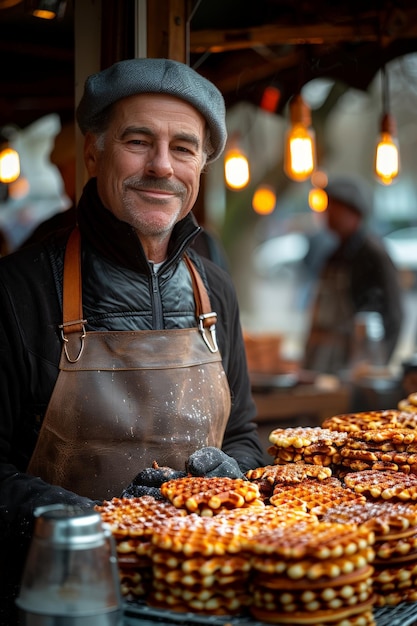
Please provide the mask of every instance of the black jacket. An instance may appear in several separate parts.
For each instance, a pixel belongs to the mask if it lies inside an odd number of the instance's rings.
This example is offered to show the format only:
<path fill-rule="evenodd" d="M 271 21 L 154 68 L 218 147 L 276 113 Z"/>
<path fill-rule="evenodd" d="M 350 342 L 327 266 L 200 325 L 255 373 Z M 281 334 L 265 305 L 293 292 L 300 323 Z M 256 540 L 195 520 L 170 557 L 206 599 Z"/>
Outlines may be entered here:
<path fill-rule="evenodd" d="M 230 276 L 218 266 L 188 249 L 200 230 L 191 214 L 175 226 L 170 242 L 168 257 L 156 275 L 147 260 L 135 231 L 127 224 L 116 219 L 99 201 L 94 178 L 86 186 L 78 208 L 78 221 L 82 237 L 83 310 L 87 322 L 86 331 L 175 328 L 196 326 L 195 308 L 190 277 L 181 256 L 187 249 L 198 267 L 208 290 L 213 310 L 217 313 L 217 338 L 231 392 L 232 407 L 223 442 L 223 451 L 237 459 L 242 471 L 261 465 L 263 457 L 254 422 L 255 408 L 251 396 L 237 302 Z M 62 320 L 62 283 L 63 255 L 69 230 L 58 232 L 40 242 L 0 259 L 0 531 L 2 537 L 15 536 L 17 527 L 22 536 L 29 536 L 32 513 L 35 507 L 49 503 L 64 502 L 91 506 L 91 501 L 51 485 L 24 473 L 31 455 L 57 376 L 62 343 L 59 326 Z M 126 485 L 134 477 L 126 476 Z"/>

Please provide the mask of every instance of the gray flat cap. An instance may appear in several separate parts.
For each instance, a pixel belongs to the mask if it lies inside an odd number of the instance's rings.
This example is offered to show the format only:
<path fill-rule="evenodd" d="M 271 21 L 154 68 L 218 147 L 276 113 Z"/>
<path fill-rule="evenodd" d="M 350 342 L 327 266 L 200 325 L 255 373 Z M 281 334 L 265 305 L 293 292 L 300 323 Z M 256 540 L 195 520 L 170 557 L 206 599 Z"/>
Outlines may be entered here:
<path fill-rule="evenodd" d="M 76 111 L 76 119 L 83 134 L 93 128 L 94 119 L 108 107 L 120 99 L 133 95 L 145 93 L 167 94 L 178 97 L 194 106 L 205 118 L 210 129 L 211 141 L 214 151 L 207 160 L 213 161 L 220 156 L 225 146 L 227 135 L 225 116 L 225 103 L 222 95 L 215 85 L 185 64 L 172 60 L 160 58 L 136 58 L 118 62 L 106 69 L 87 78 L 84 87 L 84 92 Z"/>
<path fill-rule="evenodd" d="M 325 190 L 329 198 L 339 201 L 364 217 L 368 215 L 371 209 L 372 203 L 371 189 L 367 182 L 363 179 L 357 176 L 351 175 L 339 175 L 331 178 Z"/>

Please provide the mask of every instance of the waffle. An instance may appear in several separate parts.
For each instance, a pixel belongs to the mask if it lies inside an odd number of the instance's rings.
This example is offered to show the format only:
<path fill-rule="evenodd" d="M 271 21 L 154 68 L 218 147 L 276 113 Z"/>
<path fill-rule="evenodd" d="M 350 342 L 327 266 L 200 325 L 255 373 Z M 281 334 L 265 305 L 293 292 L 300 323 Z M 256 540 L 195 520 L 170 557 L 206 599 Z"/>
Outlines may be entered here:
<path fill-rule="evenodd" d="M 348 446 L 350 441 L 362 441 L 373 444 L 373 443 L 390 442 L 396 445 L 406 445 L 414 443 L 417 441 L 417 432 L 411 429 L 395 428 L 390 427 L 386 428 L 381 428 L 373 430 L 367 430 L 360 433 L 353 433 L 349 435 L 349 439 L 345 442 Z"/>
<path fill-rule="evenodd" d="M 295 483 L 300 482 L 306 478 L 314 478 L 318 480 L 323 480 L 330 477 L 332 473 L 330 468 L 321 467 L 303 463 L 295 463 L 286 465 L 269 465 L 248 471 L 245 476 L 250 480 L 254 482 L 262 480 L 271 484 L 282 483 Z"/>
<path fill-rule="evenodd" d="M 337 524 L 306 519 L 289 526 L 287 525 L 248 536 L 242 541 L 246 549 L 257 555 L 272 555 L 287 559 L 326 559 L 339 558 L 345 554 L 350 555 L 372 544 L 374 540 L 373 532 L 363 527 L 358 528 L 356 524 Z"/>
<path fill-rule="evenodd" d="M 404 533 L 412 533 L 417 531 L 417 505 L 398 502 L 365 501 L 360 503 L 334 503 L 333 505 L 319 506 L 315 508 L 315 514 L 325 521 L 331 521 L 341 523 L 346 523 L 353 522 L 359 525 L 364 524 L 375 532 L 375 541 L 383 540 L 390 536 L 404 536 Z"/>
<path fill-rule="evenodd" d="M 312 523 L 305 520 L 288 527 L 258 534 L 245 540 L 246 549 L 253 554 L 252 565 L 257 574 L 252 579 L 251 588 L 253 600 L 249 610 L 255 618 L 268 622 L 299 624 L 310 624 L 347 619 L 350 615 L 369 612 L 373 596 L 372 583 L 373 533 L 363 528 L 359 529 L 356 524 L 337 524 L 321 522 Z"/>
<path fill-rule="evenodd" d="M 417 500 L 417 475 L 413 474 L 405 474 L 401 472 L 393 472 L 387 471 L 383 472 L 375 470 L 366 470 L 359 472 L 353 472 L 349 473 L 344 476 L 344 481 L 346 485 L 357 493 L 365 495 L 367 498 L 397 501 L 412 502 Z"/>
<path fill-rule="evenodd" d="M 268 448 L 268 454 L 274 457 L 274 464 L 300 463 L 299 462 L 325 467 L 329 467 L 339 462 L 339 450 L 346 440 L 347 434 L 317 427 L 296 427 L 294 428 L 276 429 L 271 432 L 269 436 L 269 440 L 273 445 Z"/>
<path fill-rule="evenodd" d="M 251 612 L 254 617 L 263 622 L 294 626 L 376 626 L 372 610 L 373 601 L 367 601 L 361 605 L 337 610 L 307 613 L 299 613 L 290 614 L 283 612 L 270 611 L 260 607 L 251 606 Z"/>
<path fill-rule="evenodd" d="M 117 559 L 122 595 L 128 599 L 134 599 L 145 595 L 150 587 L 152 575 L 152 566 L 151 553 L 152 545 L 151 541 L 153 533 L 159 524 L 164 524 L 167 519 L 184 515 L 185 511 L 179 511 L 167 501 L 157 500 L 150 496 L 143 496 L 139 498 L 114 498 L 94 507 L 100 513 L 104 524 L 109 528 L 115 540 Z"/>
<path fill-rule="evenodd" d="M 114 498 L 108 501 L 104 501 L 101 505 L 96 505 L 94 509 L 101 514 L 102 521 L 108 526 L 116 538 L 135 537 L 150 537 L 156 524 L 164 521 L 168 518 L 180 515 L 185 515 L 185 512 L 179 512 L 171 503 L 164 501 L 159 501 L 150 496 L 143 496 L 139 498 Z"/>
<path fill-rule="evenodd" d="M 153 536 L 152 568 L 153 576 L 153 586 L 148 600 L 151 605 L 161 608 L 167 608 L 177 611 L 191 611 L 207 614 L 238 614 L 250 601 L 248 581 L 251 567 L 250 561 L 242 551 L 242 539 L 247 535 L 251 535 L 262 523 L 261 508 L 254 507 L 251 515 L 249 509 L 231 511 L 228 516 L 224 510 L 222 514 L 211 517 L 206 517 L 194 514 L 168 520 L 164 526 L 159 528 Z M 273 517 L 269 513 L 269 523 L 278 522 L 278 516 Z"/>
<path fill-rule="evenodd" d="M 322 424 L 322 428 L 329 429 L 333 431 L 344 432 L 359 432 L 365 430 L 370 430 L 382 428 L 389 425 L 392 426 L 396 424 L 401 416 L 401 410 L 387 410 L 351 413 L 333 416 L 324 420 Z"/>
<path fill-rule="evenodd" d="M 314 481 L 307 479 L 301 482 L 287 485 L 277 484 L 274 488 L 273 494 L 270 498 L 270 503 L 275 506 L 280 507 L 293 507 L 303 511 L 315 513 L 315 507 L 324 507 L 339 502 L 346 502 L 353 503 L 365 501 L 365 497 L 348 488 L 344 488 L 339 480 L 335 476 L 321 481 Z"/>
<path fill-rule="evenodd" d="M 238 615 L 250 604 L 251 598 L 248 592 L 247 588 L 225 590 L 217 588 L 216 589 L 197 591 L 184 590 L 180 587 L 174 588 L 161 582 L 152 592 L 149 597 L 149 604 L 155 607 L 183 613 L 193 613 L 205 615 Z"/>
<path fill-rule="evenodd" d="M 264 506 L 257 484 L 243 479 L 234 479 L 223 477 L 214 478 L 194 477 L 190 476 L 166 482 L 161 485 L 161 494 L 178 509 L 183 509 L 190 513 L 195 513 L 202 516 L 213 516 L 224 510 L 252 506 Z"/>
<path fill-rule="evenodd" d="M 274 488 L 276 484 L 288 484 L 299 483 L 305 479 L 314 480 L 324 480 L 332 476 L 332 470 L 327 467 L 300 462 L 298 463 L 290 463 L 282 465 L 269 465 L 250 470 L 246 474 L 247 479 L 258 485 L 261 496 L 265 503 L 269 503 L 269 499 L 273 493 Z"/>
<path fill-rule="evenodd" d="M 269 436 L 269 441 L 276 446 L 286 448 L 291 446 L 297 449 L 305 448 L 314 444 L 324 446 L 339 447 L 344 443 L 346 438 L 345 434 L 334 432 L 324 428 L 318 427 L 296 427 L 294 428 L 279 428 L 272 431 Z"/>
<path fill-rule="evenodd" d="M 417 423 L 417 393 L 415 392 L 410 394 L 409 394 L 407 398 L 399 401 L 398 405 L 398 409 L 402 411 L 407 414 L 410 421 L 410 427 L 414 427 Z M 404 418 L 405 421 L 408 418 Z"/>
<path fill-rule="evenodd" d="M 406 474 L 417 473 L 417 430 L 398 428 L 383 428 L 376 430 L 349 433 L 347 441 L 341 450 L 341 465 L 359 471 L 367 470 L 392 471 L 399 471 Z"/>
<path fill-rule="evenodd" d="M 282 588 L 287 589 L 289 584 L 288 578 L 291 580 L 291 588 L 312 589 L 322 586 L 324 577 L 328 580 L 333 580 L 352 573 L 354 571 L 362 570 L 369 562 L 373 561 L 374 555 L 374 550 L 369 546 L 364 549 L 354 554 L 350 555 L 347 560 L 345 555 L 339 558 L 333 558 L 329 563 L 328 559 L 314 562 L 308 559 L 300 560 L 294 563 L 289 563 L 284 559 L 277 558 L 276 556 L 254 556 L 252 560 L 253 566 L 256 570 L 270 576 L 269 581 L 265 586 L 270 587 L 281 586 L 283 578 L 281 575 L 285 572 L 285 579 L 287 586 Z M 258 573 L 257 582 L 263 580 Z M 298 579 L 302 576 L 301 580 Z"/>
<path fill-rule="evenodd" d="M 376 564 L 373 579 L 373 584 L 376 595 L 375 602 L 375 606 L 395 606 L 402 602 L 413 602 L 417 601 L 417 562 L 408 564 L 396 565 L 388 567 L 382 567 Z"/>

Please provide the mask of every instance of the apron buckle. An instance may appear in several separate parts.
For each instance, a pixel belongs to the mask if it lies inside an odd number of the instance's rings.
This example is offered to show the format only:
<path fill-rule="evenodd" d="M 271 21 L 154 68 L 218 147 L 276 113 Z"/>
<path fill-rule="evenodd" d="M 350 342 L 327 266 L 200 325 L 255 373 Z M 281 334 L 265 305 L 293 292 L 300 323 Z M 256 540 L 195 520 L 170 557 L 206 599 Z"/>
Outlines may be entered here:
<path fill-rule="evenodd" d="M 64 350 L 66 357 L 70 363 L 76 363 L 80 359 L 83 352 L 86 334 L 85 326 L 83 325 L 88 321 L 84 319 L 64 323 L 58 326 L 61 330 L 61 336 L 64 343 Z M 70 358 L 67 347 L 68 347 L 69 338 L 67 337 L 64 332 L 66 326 L 81 325 L 81 332 L 80 339 L 81 345 L 78 354 L 75 359 Z"/>
<path fill-rule="evenodd" d="M 198 327 L 203 339 L 210 351 L 210 352 L 214 353 L 218 351 L 218 347 L 216 335 L 215 325 L 215 321 L 217 321 L 217 315 L 214 311 L 209 313 L 199 315 L 199 323 Z M 208 339 L 206 332 L 207 326 L 211 336 L 212 344 Z M 209 319 L 210 321 L 211 318 L 214 322 L 210 323 Z"/>

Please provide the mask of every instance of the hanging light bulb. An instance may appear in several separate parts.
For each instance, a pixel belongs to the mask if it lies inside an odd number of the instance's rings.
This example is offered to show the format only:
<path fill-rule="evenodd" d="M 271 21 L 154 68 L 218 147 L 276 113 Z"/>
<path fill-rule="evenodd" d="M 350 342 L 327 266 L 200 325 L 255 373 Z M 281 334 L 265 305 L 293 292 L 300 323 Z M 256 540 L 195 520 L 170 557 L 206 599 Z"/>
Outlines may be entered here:
<path fill-rule="evenodd" d="M 275 208 L 276 204 L 276 194 L 274 189 L 270 186 L 265 184 L 261 184 L 255 191 L 252 200 L 252 206 L 255 212 L 261 215 L 267 215 L 273 212 Z"/>
<path fill-rule="evenodd" d="M 236 134 L 229 142 L 229 147 L 226 152 L 224 163 L 225 178 L 227 186 L 234 190 L 238 190 L 242 189 L 248 185 L 250 178 L 250 172 L 248 159 L 240 147 L 238 141 Z"/>
<path fill-rule="evenodd" d="M 396 135 L 396 123 L 394 118 L 389 112 L 389 106 L 388 79 L 385 66 L 382 73 L 383 85 L 383 114 L 381 120 L 381 124 L 375 156 L 375 172 L 379 181 L 386 185 L 390 185 L 395 180 L 399 173 L 400 164 L 398 142 Z"/>
<path fill-rule="evenodd" d="M 328 203 L 328 197 L 326 191 L 323 189 L 313 187 L 309 192 L 308 200 L 309 206 L 311 210 L 318 213 L 323 212 L 327 209 Z"/>
<path fill-rule="evenodd" d="M 298 182 L 306 180 L 312 173 L 315 169 L 316 165 L 315 133 L 311 126 L 311 113 L 309 108 L 302 98 L 300 94 L 296 94 L 293 98 L 290 104 L 290 119 L 291 125 L 286 137 L 285 153 L 284 158 L 284 170 L 287 176 L 291 179 Z"/>
<path fill-rule="evenodd" d="M 19 177 L 20 173 L 20 161 L 18 152 L 9 146 L 7 144 L 0 152 L 0 183 L 10 183 L 14 181 Z"/>
<path fill-rule="evenodd" d="M 390 185 L 399 174 L 399 155 L 398 142 L 396 136 L 396 124 L 392 115 L 386 113 L 382 118 L 381 123 L 381 128 L 378 142 L 376 150 L 375 163 L 375 172 L 380 182 L 386 185 Z"/>
<path fill-rule="evenodd" d="M 315 171 L 311 177 L 312 188 L 309 192 L 308 199 L 308 203 L 311 210 L 318 213 L 323 212 L 327 209 L 328 203 L 328 198 L 327 193 L 324 188 L 326 187 L 328 182 L 328 178 L 324 171 Z"/>

